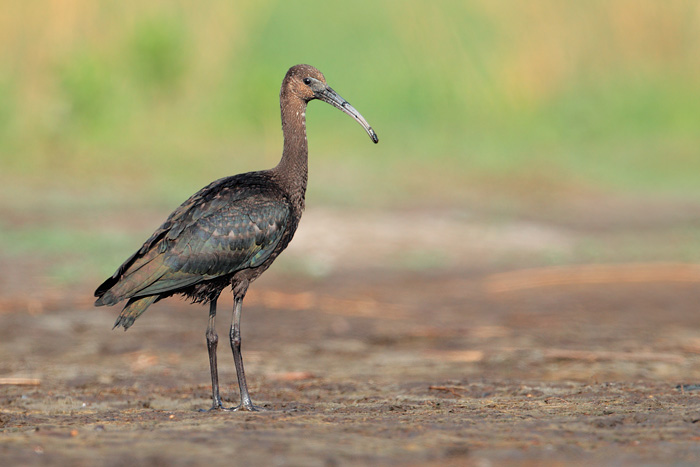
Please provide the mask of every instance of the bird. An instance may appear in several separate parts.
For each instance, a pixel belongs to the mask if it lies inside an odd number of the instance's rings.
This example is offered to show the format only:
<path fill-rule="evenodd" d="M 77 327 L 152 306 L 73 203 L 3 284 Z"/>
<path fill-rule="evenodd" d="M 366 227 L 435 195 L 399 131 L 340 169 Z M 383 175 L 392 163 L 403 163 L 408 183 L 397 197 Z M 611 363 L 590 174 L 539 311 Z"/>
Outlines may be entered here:
<path fill-rule="evenodd" d="M 280 107 L 284 140 L 282 158 L 273 169 L 245 173 L 218 179 L 195 193 L 170 214 L 160 227 L 105 281 L 95 291 L 95 306 L 111 306 L 127 300 L 112 329 L 122 326 L 126 331 L 149 306 L 158 301 L 179 294 L 196 303 L 209 304 L 209 317 L 205 333 L 212 381 L 212 405 L 209 411 L 258 411 L 263 409 L 253 404 L 248 390 L 241 351 L 240 324 L 243 300 L 251 283 L 265 272 L 292 240 L 304 210 L 308 173 L 308 144 L 306 132 L 306 107 L 313 99 L 326 102 L 356 120 L 367 132 L 374 143 L 378 143 L 378 135 L 359 112 L 328 85 L 323 74 L 311 65 L 301 64 L 290 68 L 284 77 L 280 92 Z M 220 397 L 217 364 L 218 336 L 215 327 L 217 301 L 222 291 L 230 286 L 233 294 L 233 311 L 229 337 L 239 386 L 240 404 L 225 408 Z"/>

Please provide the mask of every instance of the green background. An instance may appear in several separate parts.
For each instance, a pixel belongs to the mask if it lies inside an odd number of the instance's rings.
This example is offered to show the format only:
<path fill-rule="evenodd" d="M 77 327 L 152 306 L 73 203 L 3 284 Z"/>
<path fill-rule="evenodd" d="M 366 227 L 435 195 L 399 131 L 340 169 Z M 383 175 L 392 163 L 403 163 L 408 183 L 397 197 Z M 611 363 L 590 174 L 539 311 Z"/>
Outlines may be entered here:
<path fill-rule="evenodd" d="M 0 211 L 0 235 L 6 251 L 90 252 L 98 257 L 107 238 L 123 254 L 138 242 L 117 231 L 95 233 L 85 229 L 91 215 L 117 209 L 155 209 L 164 214 L 211 180 L 236 173 L 275 166 L 280 156 L 282 143 L 278 99 L 279 85 L 289 66 L 309 62 L 324 72 L 330 85 L 353 104 L 377 131 L 381 141 L 376 147 L 355 122 L 325 104 L 313 102 L 307 114 L 310 154 L 309 206 L 389 209 L 410 207 L 482 209 L 516 213 L 520 208 L 588 199 L 659 199 L 695 203 L 700 199 L 700 2 L 679 0 L 499 1 L 357 1 L 340 3 L 264 1 L 152 2 L 76 0 L 56 2 L 7 0 L 0 16 Z M 27 226 L 16 219 L 35 214 L 47 222 Z M 87 218 L 82 225 L 50 221 L 78 215 Z M 101 269 L 113 269 L 116 260 L 111 257 Z"/>

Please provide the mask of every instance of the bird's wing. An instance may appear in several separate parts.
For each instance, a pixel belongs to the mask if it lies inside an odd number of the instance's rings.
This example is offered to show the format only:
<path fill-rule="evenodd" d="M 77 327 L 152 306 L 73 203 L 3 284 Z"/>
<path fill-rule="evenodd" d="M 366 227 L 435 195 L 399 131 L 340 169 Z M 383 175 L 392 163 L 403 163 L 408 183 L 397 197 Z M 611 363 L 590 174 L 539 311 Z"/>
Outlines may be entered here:
<path fill-rule="evenodd" d="M 232 200 L 230 194 L 223 192 L 205 201 L 191 198 L 172 214 L 141 248 L 118 269 L 114 276 L 96 290 L 97 304 L 111 305 L 123 299 L 171 292 L 204 281 L 227 275 L 246 268 L 259 266 L 269 257 L 281 239 L 289 220 L 290 210 L 286 203 L 268 196 L 260 195 Z"/>
<path fill-rule="evenodd" d="M 94 294 L 98 298 L 96 305 L 112 305 L 121 299 L 117 300 L 112 295 L 106 293 L 120 281 L 128 270 L 135 271 L 133 267 L 137 261 L 142 266 L 147 263 L 143 259 L 148 256 L 153 261 L 155 252 L 149 254 L 154 246 L 170 233 L 171 237 L 176 237 L 185 227 L 198 219 L 201 215 L 202 210 L 199 206 L 205 203 L 212 193 L 223 180 L 217 180 L 194 194 L 168 216 L 166 220 L 137 251 L 133 254 L 117 269 L 113 275 L 102 283 L 96 290 Z M 212 210 L 218 207 L 209 200 L 209 206 Z M 230 202 L 237 202 L 239 198 L 231 197 Z M 219 199 L 222 197 L 214 197 L 213 200 Z"/>

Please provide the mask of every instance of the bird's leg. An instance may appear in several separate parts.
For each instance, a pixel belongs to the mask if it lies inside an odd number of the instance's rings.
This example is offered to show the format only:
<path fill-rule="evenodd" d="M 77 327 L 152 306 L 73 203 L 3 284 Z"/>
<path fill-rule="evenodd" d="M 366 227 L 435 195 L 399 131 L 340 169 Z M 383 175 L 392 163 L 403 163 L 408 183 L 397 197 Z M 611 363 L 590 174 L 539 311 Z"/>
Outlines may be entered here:
<path fill-rule="evenodd" d="M 215 328 L 216 306 L 217 300 L 215 299 L 210 302 L 210 308 L 208 324 L 206 332 L 206 336 L 209 359 L 212 384 L 212 398 L 213 402 L 210 410 L 220 410 L 224 409 L 220 397 L 218 380 L 217 357 L 216 350 L 217 352 L 218 336 Z"/>
<path fill-rule="evenodd" d="M 249 395 L 247 385 L 241 352 L 241 344 L 240 323 L 243 295 L 238 296 L 234 296 L 234 304 L 233 317 L 230 332 L 230 340 L 240 391 L 241 403 L 233 410 L 238 410 L 257 411 L 262 410 L 258 407 L 254 406 Z"/>

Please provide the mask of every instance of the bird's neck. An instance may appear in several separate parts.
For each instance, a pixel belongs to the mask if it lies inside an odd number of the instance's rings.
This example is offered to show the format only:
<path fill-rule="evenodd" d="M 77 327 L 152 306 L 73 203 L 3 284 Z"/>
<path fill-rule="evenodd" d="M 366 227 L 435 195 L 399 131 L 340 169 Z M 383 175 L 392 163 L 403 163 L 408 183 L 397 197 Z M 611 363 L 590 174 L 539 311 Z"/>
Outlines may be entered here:
<path fill-rule="evenodd" d="M 273 169 L 279 181 L 288 192 L 294 201 L 300 204 L 303 210 L 308 173 L 308 146 L 305 121 L 306 103 L 298 98 L 282 99 L 281 111 L 282 117 L 282 126 L 284 137 L 284 145 L 282 158 L 277 166 Z"/>

